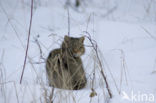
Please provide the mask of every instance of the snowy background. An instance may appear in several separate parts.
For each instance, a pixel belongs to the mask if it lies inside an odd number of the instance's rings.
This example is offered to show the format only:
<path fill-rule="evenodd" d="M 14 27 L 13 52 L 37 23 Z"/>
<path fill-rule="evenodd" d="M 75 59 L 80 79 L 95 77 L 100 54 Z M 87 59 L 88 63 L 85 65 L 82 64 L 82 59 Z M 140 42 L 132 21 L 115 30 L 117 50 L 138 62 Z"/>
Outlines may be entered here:
<path fill-rule="evenodd" d="M 34 0 L 33 16 L 32 21 L 32 25 L 28 55 L 26 66 L 22 82 L 20 85 L 20 79 L 24 62 L 30 20 L 31 0 L 0 0 L 0 103 L 50 103 L 50 99 L 55 103 L 130 103 L 156 103 L 156 28 L 156 0 L 80 0 L 80 6 L 75 8 L 75 0 L 70 0 L 70 5 L 67 5 L 66 0 Z M 87 85 L 84 89 L 75 91 L 62 90 L 55 88 L 53 96 L 51 99 L 52 88 L 48 86 L 46 78 L 45 65 L 44 61 L 41 57 L 41 53 L 45 59 L 53 48 L 59 48 L 64 36 L 68 34 L 68 16 L 67 7 L 69 8 L 70 24 L 70 36 L 79 37 L 83 35 L 88 35 L 83 31 L 87 31 L 97 43 L 99 50 L 100 59 L 110 87 L 113 97 L 109 99 L 105 83 L 99 71 L 95 53 L 89 45 L 91 45 L 87 38 L 85 39 L 86 53 L 81 57 L 84 63 L 84 67 L 88 81 Z M 90 97 L 91 91 L 93 87 L 97 95 Z M 128 98 L 124 98 L 127 93 Z M 94 77 L 94 71 L 95 73 L 95 80 Z M 133 98 L 134 94 L 136 98 Z M 151 99 L 153 95 L 154 99 Z M 41 48 L 42 54 L 40 51 Z"/>

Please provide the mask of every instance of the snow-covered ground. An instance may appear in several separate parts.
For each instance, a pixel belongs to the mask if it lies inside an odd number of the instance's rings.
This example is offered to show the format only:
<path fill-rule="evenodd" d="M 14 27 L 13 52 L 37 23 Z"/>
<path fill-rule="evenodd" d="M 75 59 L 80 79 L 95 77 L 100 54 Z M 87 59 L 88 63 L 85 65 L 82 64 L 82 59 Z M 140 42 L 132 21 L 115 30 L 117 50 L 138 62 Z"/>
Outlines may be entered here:
<path fill-rule="evenodd" d="M 63 90 L 55 88 L 52 100 L 56 103 L 134 103 L 156 103 L 156 0 L 82 0 L 82 4 L 79 8 L 75 8 L 73 4 L 69 7 L 70 17 L 70 35 L 78 37 L 84 35 L 88 35 L 83 31 L 87 31 L 97 43 L 101 62 L 109 84 L 113 97 L 109 99 L 105 83 L 99 71 L 95 53 L 92 48 L 87 45 L 91 45 L 88 39 L 85 38 L 86 52 L 82 57 L 88 81 L 87 85 L 84 89 L 75 91 Z M 52 88 L 48 86 L 46 78 L 45 65 L 44 61 L 40 56 L 40 49 L 36 41 L 37 39 L 42 49 L 42 55 L 45 59 L 52 49 L 59 47 L 62 42 L 64 35 L 67 35 L 68 31 L 68 15 L 64 0 L 49 0 L 39 1 L 35 0 L 34 5 L 32 27 L 27 61 L 22 83 L 22 84 L 19 83 L 24 61 L 28 32 L 30 17 L 30 8 L 31 2 L 26 0 L 1 0 L 0 3 L 0 103 L 50 103 L 49 100 Z M 93 79 L 94 80 L 93 87 L 97 95 L 90 97 Z M 93 78 L 94 69 L 95 71 L 95 81 Z M 70 1 L 74 3 L 74 0 Z"/>

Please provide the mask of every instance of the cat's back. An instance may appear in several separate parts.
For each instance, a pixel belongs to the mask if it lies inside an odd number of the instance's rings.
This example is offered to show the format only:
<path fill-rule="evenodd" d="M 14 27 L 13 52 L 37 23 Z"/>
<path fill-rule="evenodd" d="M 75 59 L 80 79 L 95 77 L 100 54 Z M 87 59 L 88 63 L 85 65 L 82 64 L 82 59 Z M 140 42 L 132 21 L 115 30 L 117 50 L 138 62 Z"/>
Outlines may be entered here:
<path fill-rule="evenodd" d="M 61 54 L 61 49 L 59 48 L 57 49 L 55 49 L 50 52 L 48 58 L 49 59 L 56 58 L 54 57 Z"/>
<path fill-rule="evenodd" d="M 49 53 L 49 54 L 47 58 L 46 64 L 46 68 L 47 70 L 54 67 L 53 66 L 53 65 L 58 57 L 61 53 L 61 49 L 55 49 L 53 50 Z"/>

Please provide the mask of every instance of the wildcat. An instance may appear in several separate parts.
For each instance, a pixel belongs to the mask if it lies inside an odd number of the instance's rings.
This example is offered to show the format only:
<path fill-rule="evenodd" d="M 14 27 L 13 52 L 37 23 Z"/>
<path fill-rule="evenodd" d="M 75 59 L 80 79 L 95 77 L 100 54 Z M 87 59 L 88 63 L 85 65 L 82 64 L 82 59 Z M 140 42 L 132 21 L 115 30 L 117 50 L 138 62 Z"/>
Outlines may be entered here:
<path fill-rule="evenodd" d="M 58 88 L 73 90 L 76 90 L 84 88 L 86 85 L 87 81 L 83 67 L 82 61 L 80 57 L 82 55 L 85 53 L 85 49 L 83 43 L 85 38 L 83 37 L 77 38 L 66 36 L 64 38 L 63 44 L 62 42 L 61 48 L 56 49 L 51 51 L 47 59 L 46 64 L 46 70 L 49 83 L 49 85 Z"/>

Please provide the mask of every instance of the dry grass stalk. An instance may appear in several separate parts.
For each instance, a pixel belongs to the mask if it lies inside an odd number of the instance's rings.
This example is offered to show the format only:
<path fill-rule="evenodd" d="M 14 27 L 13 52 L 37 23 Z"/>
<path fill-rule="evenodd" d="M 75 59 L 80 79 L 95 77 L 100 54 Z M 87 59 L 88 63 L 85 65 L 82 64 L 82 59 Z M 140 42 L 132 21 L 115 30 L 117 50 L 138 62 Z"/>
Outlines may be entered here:
<path fill-rule="evenodd" d="M 94 63 L 94 67 L 93 74 L 93 78 L 91 82 L 91 91 L 90 96 L 91 98 L 95 96 L 97 96 L 97 94 L 94 88 L 95 82 L 95 71 L 96 67 L 96 63 L 95 61 Z M 93 59 L 96 61 L 96 57 L 94 56 L 93 55 Z M 91 103 L 91 99 L 90 102 Z"/>
<path fill-rule="evenodd" d="M 35 41 L 39 49 L 40 53 L 40 59 L 43 59 L 44 61 L 47 60 L 43 57 L 43 53 L 39 42 L 37 38 L 36 37 Z"/>
<path fill-rule="evenodd" d="M 17 91 L 16 83 L 14 81 L 13 83 L 15 90 L 16 95 L 17 103 L 21 103 L 19 101 L 19 99 Z"/>
<path fill-rule="evenodd" d="M 20 80 L 20 85 L 22 83 L 22 79 L 24 74 L 24 69 L 25 71 L 27 57 L 28 53 L 29 45 L 30 35 L 32 22 L 33 10 L 33 2 L 35 1 L 31 0 L 31 13 L 30 20 L 29 29 L 27 43 L 26 52 L 24 62 L 23 68 Z"/>
<path fill-rule="evenodd" d="M 105 59 L 105 58 L 102 59 L 104 60 L 106 67 L 107 67 L 111 77 L 113 80 L 115 86 L 118 93 L 120 94 L 120 91 L 117 85 L 115 78 L 114 78 L 110 68 L 108 64 Z"/>
<path fill-rule="evenodd" d="M 70 36 L 70 19 L 69 8 L 67 6 L 68 18 L 68 36 Z"/>
<path fill-rule="evenodd" d="M 5 53 L 3 49 L 0 60 L 0 92 L 4 98 L 4 102 L 8 101 L 7 100 L 6 93 L 6 84 L 5 86 L 6 82 L 6 73 L 5 68 L 3 64 L 3 60 L 4 54 Z"/>
<path fill-rule="evenodd" d="M 147 29 L 142 26 L 141 27 L 152 39 L 156 41 L 156 37 L 151 34 Z"/>
<path fill-rule="evenodd" d="M 124 51 L 121 49 L 118 50 L 121 52 L 121 69 L 120 82 L 120 88 L 119 93 L 121 93 L 121 88 L 123 80 L 124 77 L 123 77 L 125 74 L 125 79 L 127 86 L 128 84 L 127 76 L 126 69 L 126 64 Z M 123 73 L 124 73 L 124 74 L 123 75 Z"/>
<path fill-rule="evenodd" d="M 49 97 L 50 103 L 53 103 L 54 92 L 54 88 L 53 86 Z"/>
<path fill-rule="evenodd" d="M 98 46 L 95 40 L 92 39 L 90 34 L 86 31 L 84 32 L 88 35 L 85 35 L 85 36 L 90 42 L 92 46 L 92 47 L 94 50 L 96 54 L 97 60 L 100 68 L 100 72 L 106 84 L 106 87 L 110 98 L 112 98 L 112 94 L 110 90 L 110 88 L 107 81 L 106 77 L 103 71 L 104 68 L 103 67 L 101 61 L 99 57 L 98 50 Z"/>

